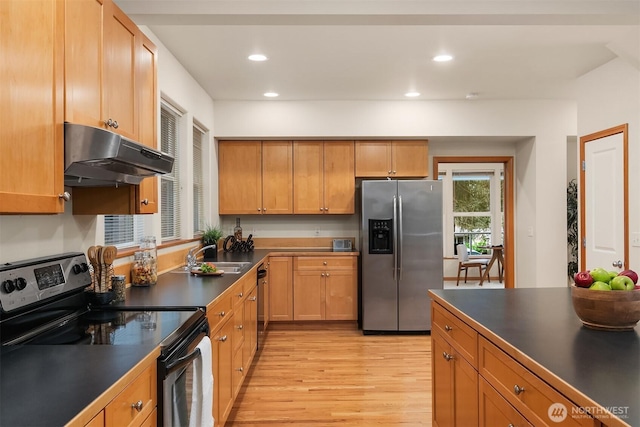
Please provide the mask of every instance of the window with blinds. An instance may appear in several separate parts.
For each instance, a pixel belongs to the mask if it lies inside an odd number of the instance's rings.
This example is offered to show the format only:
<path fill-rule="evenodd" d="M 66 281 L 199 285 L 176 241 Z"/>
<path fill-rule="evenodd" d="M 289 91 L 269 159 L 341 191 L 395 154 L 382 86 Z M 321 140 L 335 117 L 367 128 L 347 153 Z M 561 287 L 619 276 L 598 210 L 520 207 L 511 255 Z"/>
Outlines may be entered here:
<path fill-rule="evenodd" d="M 161 236 L 162 240 L 170 240 L 180 238 L 180 201 L 178 192 L 180 187 L 179 178 L 179 170 L 180 160 L 178 154 L 180 113 L 164 102 L 161 105 L 161 151 L 169 155 L 173 156 L 175 160 L 172 172 L 161 176 Z"/>
<path fill-rule="evenodd" d="M 204 182 L 203 173 L 203 158 L 203 148 L 205 137 L 205 132 L 197 126 L 194 125 L 193 130 L 193 226 L 194 234 L 199 234 L 204 231 L 205 224 L 204 213 L 204 191 L 203 186 Z"/>
<path fill-rule="evenodd" d="M 113 245 L 119 248 L 136 246 L 144 235 L 144 222 L 141 215 L 104 215 L 104 237 L 105 245 Z"/>

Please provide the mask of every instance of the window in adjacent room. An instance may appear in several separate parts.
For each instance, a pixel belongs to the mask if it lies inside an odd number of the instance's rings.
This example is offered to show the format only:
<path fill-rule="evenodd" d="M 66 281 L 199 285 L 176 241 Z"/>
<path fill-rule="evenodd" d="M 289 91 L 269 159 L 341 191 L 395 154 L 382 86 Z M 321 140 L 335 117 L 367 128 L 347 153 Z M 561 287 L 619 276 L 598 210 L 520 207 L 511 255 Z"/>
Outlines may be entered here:
<path fill-rule="evenodd" d="M 194 234 L 202 233 L 205 227 L 204 200 L 204 167 L 203 163 L 205 158 L 203 151 L 206 139 L 206 131 L 196 124 L 194 124 L 193 129 L 193 213 L 193 228 Z"/>
<path fill-rule="evenodd" d="M 174 157 L 174 165 L 171 173 L 165 174 L 160 177 L 161 189 L 161 237 L 162 241 L 172 240 L 180 238 L 180 204 L 179 191 L 180 187 L 179 174 L 179 169 L 180 162 L 178 149 L 179 145 L 180 125 L 181 113 L 163 100 L 161 104 L 161 145 L 160 149 L 164 153 Z"/>
<path fill-rule="evenodd" d="M 503 182 L 504 180 L 503 165 L 486 163 L 478 164 L 469 163 L 459 164 L 449 163 L 440 165 L 439 176 L 443 183 L 444 245 L 446 255 L 454 257 L 456 244 L 463 243 L 470 249 L 470 255 L 488 254 L 490 245 L 502 245 L 504 234 Z"/>

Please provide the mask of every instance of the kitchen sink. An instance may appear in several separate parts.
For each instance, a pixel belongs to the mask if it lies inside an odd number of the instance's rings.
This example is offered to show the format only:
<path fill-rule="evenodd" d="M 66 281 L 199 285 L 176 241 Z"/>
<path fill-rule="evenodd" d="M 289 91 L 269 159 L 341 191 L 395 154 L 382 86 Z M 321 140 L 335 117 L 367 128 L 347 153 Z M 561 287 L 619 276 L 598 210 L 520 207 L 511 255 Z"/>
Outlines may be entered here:
<path fill-rule="evenodd" d="M 240 274 L 252 263 L 248 262 L 212 262 L 219 270 L 223 270 L 225 274 Z M 186 274 L 190 272 L 185 266 L 169 271 L 172 273 L 181 273 Z"/>

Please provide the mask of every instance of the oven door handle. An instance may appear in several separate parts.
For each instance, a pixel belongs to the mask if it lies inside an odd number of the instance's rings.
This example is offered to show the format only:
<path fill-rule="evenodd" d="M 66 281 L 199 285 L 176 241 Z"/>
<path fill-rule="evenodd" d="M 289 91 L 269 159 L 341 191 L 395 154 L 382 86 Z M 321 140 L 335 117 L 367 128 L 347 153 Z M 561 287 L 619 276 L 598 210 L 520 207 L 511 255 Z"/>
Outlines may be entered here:
<path fill-rule="evenodd" d="M 167 375 L 174 371 L 179 369 L 183 366 L 188 364 L 195 359 L 201 355 L 201 352 L 199 348 L 196 348 L 194 351 L 184 356 L 179 358 L 172 362 L 167 364 L 166 369 L 166 373 Z"/>

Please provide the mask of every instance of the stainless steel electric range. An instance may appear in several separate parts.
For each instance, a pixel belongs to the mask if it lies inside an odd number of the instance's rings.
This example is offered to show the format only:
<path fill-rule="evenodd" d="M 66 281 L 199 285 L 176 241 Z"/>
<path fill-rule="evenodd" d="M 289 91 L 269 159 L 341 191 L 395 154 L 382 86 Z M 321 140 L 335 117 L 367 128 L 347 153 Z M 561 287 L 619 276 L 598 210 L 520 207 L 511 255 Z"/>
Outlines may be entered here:
<path fill-rule="evenodd" d="M 192 363 L 201 355 L 197 345 L 210 333 L 204 310 L 194 307 L 179 311 L 164 311 L 162 307 L 150 307 L 146 310 L 127 311 L 123 308 L 110 306 L 98 307 L 89 304 L 85 290 L 92 282 L 85 254 L 77 252 L 54 255 L 0 265 L 0 339 L 3 353 L 27 345 L 92 345 L 161 347 L 161 352 L 158 361 L 158 425 L 171 425 L 177 417 L 190 412 L 188 407 L 175 413 L 175 401 L 185 401 L 179 394 L 190 394 L 190 390 L 179 386 L 188 383 L 183 378 L 193 374 Z"/>

